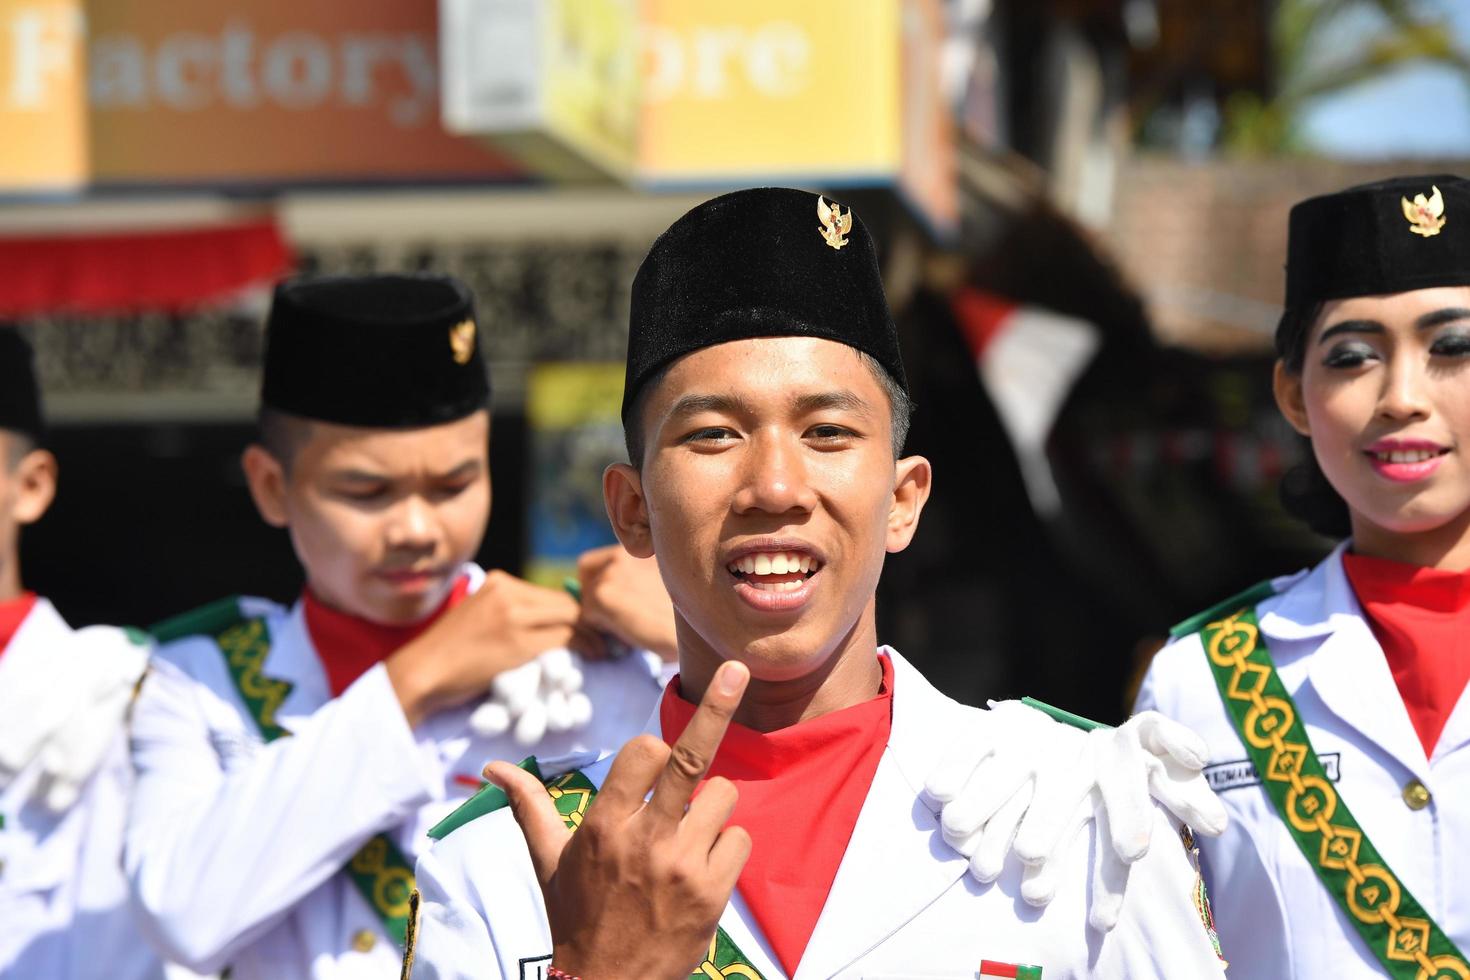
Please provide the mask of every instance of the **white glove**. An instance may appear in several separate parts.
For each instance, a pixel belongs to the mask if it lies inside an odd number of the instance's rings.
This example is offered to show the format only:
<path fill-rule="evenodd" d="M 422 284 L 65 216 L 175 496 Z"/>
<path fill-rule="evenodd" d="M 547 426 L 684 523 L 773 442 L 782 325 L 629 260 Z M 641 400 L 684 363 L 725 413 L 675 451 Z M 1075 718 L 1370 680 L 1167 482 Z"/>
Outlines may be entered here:
<path fill-rule="evenodd" d="M 1150 796 L 1200 833 L 1214 837 L 1224 831 L 1228 817 L 1202 774 L 1208 748 L 1191 730 L 1155 712 L 1143 712 L 1116 729 L 1100 728 L 1084 734 L 1018 702 L 993 703 L 975 746 L 957 747 L 929 779 L 928 794 L 943 804 L 942 826 L 947 842 L 971 859 L 971 873 L 981 882 L 995 880 L 1010 849 L 1025 865 L 1021 895 L 1031 904 L 1044 905 L 1054 898 L 1068 852 L 1089 821 L 1097 821 L 1099 845 L 1094 852 L 1090 925 L 1105 932 L 1117 924 L 1131 864 L 1147 853 L 1155 818 Z"/>
<path fill-rule="evenodd" d="M 499 674 L 492 683 L 489 698 L 472 713 L 470 723 L 472 730 L 482 737 L 495 737 L 509 732 L 518 745 L 534 746 L 548 733 L 572 731 L 585 727 L 591 720 L 593 712 L 591 701 L 581 689 L 584 681 L 579 658 L 566 649 L 553 649 L 524 664 Z"/>
<path fill-rule="evenodd" d="M 0 698 L 0 787 L 34 762 L 40 767 L 34 795 L 52 812 L 68 810 L 123 730 L 123 722 L 136 685 L 146 666 L 146 648 L 132 642 L 122 630 L 110 627 L 90 627 L 73 633 L 65 647 L 53 651 L 46 671 L 10 679 Z"/>

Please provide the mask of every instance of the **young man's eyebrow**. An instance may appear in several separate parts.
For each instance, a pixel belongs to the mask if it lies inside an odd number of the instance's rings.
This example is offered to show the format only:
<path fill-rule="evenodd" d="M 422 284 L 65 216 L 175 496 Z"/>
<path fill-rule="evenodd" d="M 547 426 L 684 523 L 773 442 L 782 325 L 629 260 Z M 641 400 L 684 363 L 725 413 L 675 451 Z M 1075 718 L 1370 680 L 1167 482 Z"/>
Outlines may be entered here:
<path fill-rule="evenodd" d="M 383 483 L 390 482 L 390 477 L 385 474 L 350 468 L 331 471 L 327 474 L 329 479 L 339 482 L 358 483 Z"/>
<path fill-rule="evenodd" d="M 754 410 L 749 401 L 738 395 L 720 394 L 689 394 L 678 399 L 668 412 L 668 418 L 678 418 L 703 412 L 711 412 L 729 414 L 749 414 Z"/>
<path fill-rule="evenodd" d="M 873 411 L 867 401 L 850 391 L 844 389 L 832 391 L 799 395 L 794 400 L 794 407 L 802 414 L 828 410 L 847 411 L 865 418 L 871 417 Z"/>
<path fill-rule="evenodd" d="M 348 483 L 389 483 L 395 479 L 388 474 L 363 470 L 350 467 L 329 472 L 328 476 L 331 480 Z M 469 477 L 478 473 L 482 465 L 479 460 L 471 458 L 463 461 L 449 470 L 432 474 L 430 478 L 436 481 L 447 481 Z"/>
<path fill-rule="evenodd" d="M 437 480 L 448 481 L 470 477 L 475 475 L 482 469 L 480 460 L 472 458 L 465 460 L 450 470 L 440 473 L 434 474 L 433 478 Z"/>

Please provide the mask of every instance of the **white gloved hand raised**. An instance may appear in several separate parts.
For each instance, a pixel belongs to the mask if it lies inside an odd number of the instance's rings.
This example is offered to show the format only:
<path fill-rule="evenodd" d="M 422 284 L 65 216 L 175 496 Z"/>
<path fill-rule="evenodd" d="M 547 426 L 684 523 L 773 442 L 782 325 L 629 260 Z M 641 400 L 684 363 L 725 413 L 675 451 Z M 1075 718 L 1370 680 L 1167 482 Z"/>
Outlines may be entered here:
<path fill-rule="evenodd" d="M 1021 895 L 1033 905 L 1044 905 L 1054 897 L 1068 850 L 1089 821 L 1097 821 L 1099 846 L 1095 849 L 1090 924 L 1104 932 L 1117 924 L 1131 864 L 1147 853 L 1155 818 L 1150 796 L 1200 833 L 1215 836 L 1224 831 L 1228 817 L 1202 775 L 1207 746 L 1191 730 L 1155 712 L 1143 712 L 1116 729 L 1099 727 L 1084 734 L 1019 701 L 993 702 L 970 745 L 956 745 L 930 776 L 925 791 L 943 806 L 941 824 L 946 841 L 970 859 L 972 875 L 984 883 L 996 879 L 1012 849 L 1025 865 Z"/>

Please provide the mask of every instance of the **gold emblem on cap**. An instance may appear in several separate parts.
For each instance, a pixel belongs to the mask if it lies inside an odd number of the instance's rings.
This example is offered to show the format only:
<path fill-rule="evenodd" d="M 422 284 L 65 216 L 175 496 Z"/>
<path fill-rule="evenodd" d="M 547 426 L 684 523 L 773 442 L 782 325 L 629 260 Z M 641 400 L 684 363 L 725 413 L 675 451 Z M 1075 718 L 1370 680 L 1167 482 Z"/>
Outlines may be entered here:
<path fill-rule="evenodd" d="M 819 194 L 817 205 L 817 212 L 822 225 L 819 230 L 825 242 L 834 249 L 840 249 L 849 242 L 845 236 L 852 230 L 853 218 L 850 207 L 845 213 L 837 202 L 829 203 Z"/>
<path fill-rule="evenodd" d="M 476 328 L 474 321 L 467 319 L 451 327 L 449 333 L 450 346 L 455 363 L 462 365 L 468 363 L 473 354 Z"/>
<path fill-rule="evenodd" d="M 1405 218 L 1410 222 L 1410 232 L 1423 237 L 1431 237 L 1437 235 L 1448 221 L 1443 215 L 1444 203 L 1440 189 L 1432 185 L 1432 194 L 1428 199 L 1421 193 L 1416 195 L 1412 202 L 1407 197 L 1401 197 L 1401 204 Z"/>

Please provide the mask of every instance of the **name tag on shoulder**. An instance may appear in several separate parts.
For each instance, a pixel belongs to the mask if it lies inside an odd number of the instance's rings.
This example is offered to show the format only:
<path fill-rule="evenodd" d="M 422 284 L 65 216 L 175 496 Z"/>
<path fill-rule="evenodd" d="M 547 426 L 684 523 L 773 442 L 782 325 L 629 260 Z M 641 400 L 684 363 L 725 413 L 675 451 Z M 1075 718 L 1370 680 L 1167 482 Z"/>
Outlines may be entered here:
<path fill-rule="evenodd" d="M 1250 786 L 1260 785 L 1262 780 L 1254 764 L 1247 759 L 1206 766 L 1204 774 L 1211 788 L 1217 793 Z M 1327 753 L 1318 757 L 1329 780 L 1335 783 L 1340 780 L 1340 753 Z"/>

